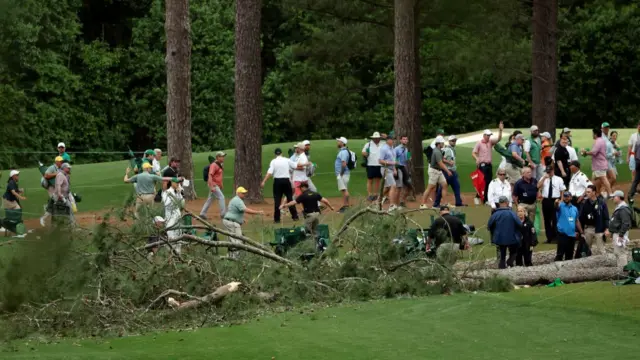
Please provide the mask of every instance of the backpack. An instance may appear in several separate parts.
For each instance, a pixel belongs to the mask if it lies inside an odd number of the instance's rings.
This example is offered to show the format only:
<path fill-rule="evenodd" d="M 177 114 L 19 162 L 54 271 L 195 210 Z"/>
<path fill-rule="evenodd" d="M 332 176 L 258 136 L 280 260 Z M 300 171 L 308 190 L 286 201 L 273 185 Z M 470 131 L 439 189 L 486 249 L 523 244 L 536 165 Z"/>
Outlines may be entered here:
<path fill-rule="evenodd" d="M 347 161 L 347 167 L 349 170 L 353 170 L 356 166 L 357 162 L 357 155 L 352 151 L 347 148 L 345 149 L 349 152 L 349 157 Z"/>
<path fill-rule="evenodd" d="M 210 165 L 208 165 L 203 168 L 203 178 L 205 182 L 208 182 L 208 176 Z"/>
<path fill-rule="evenodd" d="M 423 149 L 423 152 L 429 161 L 430 161 L 433 153 L 433 148 L 430 147 L 432 146 L 428 146 Z"/>

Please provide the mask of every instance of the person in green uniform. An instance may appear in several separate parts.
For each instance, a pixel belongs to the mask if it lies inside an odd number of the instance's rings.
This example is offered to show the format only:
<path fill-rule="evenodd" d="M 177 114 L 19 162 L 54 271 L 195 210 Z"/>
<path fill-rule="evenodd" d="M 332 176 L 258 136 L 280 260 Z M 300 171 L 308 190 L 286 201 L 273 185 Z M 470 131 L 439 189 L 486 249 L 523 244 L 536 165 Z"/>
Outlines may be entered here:
<path fill-rule="evenodd" d="M 538 180 L 544 176 L 544 172 L 545 168 L 544 164 L 541 165 L 541 161 L 542 141 L 540 136 L 538 127 L 534 125 L 530 127 L 531 136 L 527 139 L 526 139 L 523 145 L 523 149 L 526 154 L 526 159 L 534 165 L 532 169 L 532 174 L 534 178 Z"/>
<path fill-rule="evenodd" d="M 65 143 L 61 142 L 59 142 L 57 148 L 59 153 L 58 157 L 59 156 L 63 158 L 63 162 L 67 163 L 71 163 L 71 159 L 69 154 L 66 151 L 66 147 Z"/>
<path fill-rule="evenodd" d="M 141 207 L 145 205 L 151 207 L 154 203 L 155 191 L 156 191 L 155 187 L 156 183 L 162 184 L 163 181 L 171 181 L 172 177 L 162 177 L 151 173 L 152 169 L 152 166 L 150 162 L 144 162 L 142 166 L 143 170 L 144 171 L 131 177 L 128 176 L 131 170 L 128 166 L 124 178 L 124 183 L 132 183 L 136 184 L 136 205 L 135 210 L 136 218 L 139 218 L 139 212 Z"/>

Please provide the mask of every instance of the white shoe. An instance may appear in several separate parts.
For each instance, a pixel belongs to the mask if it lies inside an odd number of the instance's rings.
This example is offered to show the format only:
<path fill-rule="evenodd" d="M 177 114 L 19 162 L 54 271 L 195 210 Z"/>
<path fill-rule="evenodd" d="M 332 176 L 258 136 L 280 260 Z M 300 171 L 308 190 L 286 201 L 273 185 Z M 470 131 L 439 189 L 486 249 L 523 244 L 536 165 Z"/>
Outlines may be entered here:
<path fill-rule="evenodd" d="M 42 227 L 45 227 L 46 226 L 45 222 L 46 218 L 47 217 L 43 216 L 40 219 L 40 223 Z"/>
<path fill-rule="evenodd" d="M 388 211 L 390 213 L 398 209 L 398 207 L 397 206 L 392 204 L 392 205 L 389 206 Z"/>
<path fill-rule="evenodd" d="M 478 198 L 474 198 L 474 204 L 476 205 L 480 205 L 480 199 Z"/>
<path fill-rule="evenodd" d="M 424 204 L 421 204 L 419 208 L 420 209 L 429 209 L 428 205 Z"/>

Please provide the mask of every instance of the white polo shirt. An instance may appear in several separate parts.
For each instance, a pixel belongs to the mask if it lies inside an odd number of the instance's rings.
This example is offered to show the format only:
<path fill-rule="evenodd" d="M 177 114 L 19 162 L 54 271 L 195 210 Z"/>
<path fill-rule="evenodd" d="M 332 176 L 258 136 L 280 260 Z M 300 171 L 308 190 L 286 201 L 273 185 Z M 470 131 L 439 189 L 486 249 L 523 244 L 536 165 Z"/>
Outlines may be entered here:
<path fill-rule="evenodd" d="M 628 144 L 629 146 L 630 151 L 633 153 L 635 148 L 636 143 L 640 140 L 640 135 L 637 131 L 630 136 Z"/>
<path fill-rule="evenodd" d="M 556 199 L 561 197 L 562 192 L 566 190 L 566 188 L 563 180 L 561 177 L 554 175 L 551 179 L 547 178 L 543 180 L 543 179 L 539 180 L 544 182 L 540 192 L 543 198 L 548 198 L 549 192 L 549 187 L 551 183 L 552 189 L 552 198 Z"/>
<path fill-rule="evenodd" d="M 299 154 L 296 161 L 290 161 L 289 159 L 289 164 L 292 169 L 294 169 L 292 179 L 295 182 L 299 182 L 308 181 L 308 177 L 306 172 L 306 168 L 301 169 L 303 170 L 298 170 L 297 167 L 299 164 L 303 164 L 308 163 L 308 158 L 304 152 Z"/>
<path fill-rule="evenodd" d="M 574 174 L 572 174 L 569 186 L 569 190 L 573 196 L 579 197 L 584 195 L 586 191 L 587 186 L 592 184 L 586 175 L 580 171 L 579 171 Z"/>
<path fill-rule="evenodd" d="M 369 151 L 367 159 L 367 165 L 370 166 L 382 166 L 379 162 L 380 156 L 380 149 L 383 143 L 381 140 L 377 145 L 372 141 L 368 141 L 363 148 L 362 152 L 366 152 L 368 147 Z"/>
<path fill-rule="evenodd" d="M 509 206 L 512 207 L 512 195 L 511 186 L 508 181 L 500 181 L 500 179 L 493 179 L 490 183 L 488 189 L 488 193 L 487 200 L 490 206 L 495 209 L 500 197 L 505 196 L 509 201 Z"/>
<path fill-rule="evenodd" d="M 579 161 L 577 153 L 574 147 L 568 146 L 566 147 L 568 154 L 569 152 L 569 162 L 575 161 Z"/>
<path fill-rule="evenodd" d="M 290 170 L 290 160 L 281 156 L 278 156 L 270 162 L 270 165 L 267 173 L 271 175 L 276 179 L 283 178 L 289 178 L 290 176 L 289 170 Z"/>

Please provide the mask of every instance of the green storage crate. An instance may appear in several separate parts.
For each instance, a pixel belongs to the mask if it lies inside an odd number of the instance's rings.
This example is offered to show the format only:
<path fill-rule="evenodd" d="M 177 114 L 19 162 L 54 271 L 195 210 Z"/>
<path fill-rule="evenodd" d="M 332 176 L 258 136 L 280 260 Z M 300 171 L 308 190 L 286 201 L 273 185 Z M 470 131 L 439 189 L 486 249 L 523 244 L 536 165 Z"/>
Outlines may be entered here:
<path fill-rule="evenodd" d="M 462 212 L 452 210 L 451 212 L 450 210 L 450 214 L 460 219 L 463 224 L 466 224 L 466 214 Z M 430 215 L 430 220 L 432 225 L 433 224 L 436 218 L 434 215 Z"/>
<path fill-rule="evenodd" d="M 2 220 L 2 224 L 4 228 L 18 235 L 22 235 L 26 233 L 26 228 L 23 222 L 22 217 L 22 209 L 5 209 L 5 219 Z"/>

